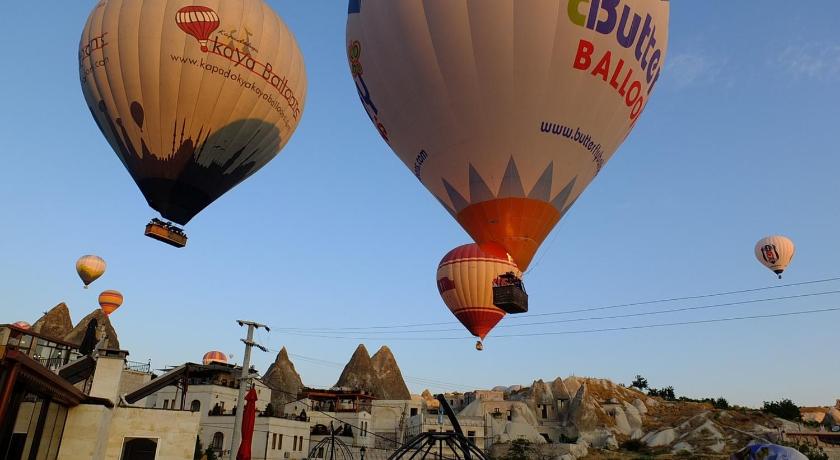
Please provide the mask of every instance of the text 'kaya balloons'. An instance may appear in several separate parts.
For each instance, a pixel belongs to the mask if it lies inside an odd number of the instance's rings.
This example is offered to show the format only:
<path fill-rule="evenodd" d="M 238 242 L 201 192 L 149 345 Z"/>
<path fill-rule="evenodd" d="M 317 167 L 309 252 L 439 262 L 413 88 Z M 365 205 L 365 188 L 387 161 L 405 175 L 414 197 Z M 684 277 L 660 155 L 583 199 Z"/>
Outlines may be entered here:
<path fill-rule="evenodd" d="M 295 38 L 283 22 L 263 0 L 102 0 L 94 7 L 82 34 L 79 53 L 79 71 L 84 96 L 96 123 L 145 196 L 150 206 L 165 218 L 182 225 L 231 188 L 240 183 L 270 161 L 288 141 L 300 121 L 307 87 L 303 60 Z"/>
<path fill-rule="evenodd" d="M 106 262 L 100 257 L 93 255 L 85 255 L 78 259 L 76 263 L 76 271 L 84 284 L 84 288 L 87 289 L 90 284 L 103 275 L 106 269 Z"/>
<path fill-rule="evenodd" d="M 99 296 L 98 301 L 102 310 L 106 315 L 110 315 L 122 305 L 123 301 L 123 296 L 120 292 L 113 290 L 105 290 Z"/>
<path fill-rule="evenodd" d="M 512 272 L 518 277 L 523 276 L 516 264 L 500 245 L 493 243 L 469 244 L 457 247 L 444 256 L 439 265 L 437 272 L 437 284 L 440 294 L 447 306 L 462 324 L 475 336 L 483 340 L 493 327 L 505 316 L 505 312 L 494 305 L 493 292 L 494 280 L 505 273 Z"/>
<path fill-rule="evenodd" d="M 777 235 L 763 238 L 756 243 L 755 250 L 755 255 L 759 262 L 778 275 L 780 280 L 784 271 L 790 263 L 795 253 L 795 247 L 793 242 L 788 237 Z"/>
<path fill-rule="evenodd" d="M 669 3 L 665 0 L 568 0 L 564 1 L 468 0 L 431 1 L 350 0 L 347 27 L 347 45 L 351 71 L 363 106 L 383 138 L 415 175 L 478 243 L 495 242 L 505 247 L 521 269 L 525 271 L 541 243 L 623 142 L 644 109 L 663 68 L 668 40 Z"/>

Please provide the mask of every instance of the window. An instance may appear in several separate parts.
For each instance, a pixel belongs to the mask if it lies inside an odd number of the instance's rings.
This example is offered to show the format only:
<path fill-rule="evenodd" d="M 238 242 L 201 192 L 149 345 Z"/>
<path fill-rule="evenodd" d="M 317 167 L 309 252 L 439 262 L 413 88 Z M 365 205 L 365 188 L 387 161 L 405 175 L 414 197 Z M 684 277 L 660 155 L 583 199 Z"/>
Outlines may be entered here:
<path fill-rule="evenodd" d="M 157 440 L 146 438 L 127 438 L 124 443 L 121 459 L 126 460 L 153 460 L 156 458 L 157 444 Z"/>
<path fill-rule="evenodd" d="M 294 436 L 293 441 L 293 445 L 292 450 L 295 451 L 297 450 L 297 444 L 298 436 Z"/>
<path fill-rule="evenodd" d="M 272 437 L 272 449 L 275 450 L 276 450 L 276 447 L 277 435 L 275 432 Z"/>
<path fill-rule="evenodd" d="M 507 410 L 506 412 L 507 420 L 510 421 L 512 420 L 512 415 L 510 410 Z"/>
<path fill-rule="evenodd" d="M 211 447 L 215 450 L 222 451 L 223 449 L 224 441 L 224 437 L 223 433 L 219 432 L 216 432 L 213 437 L 213 442 L 212 440 Z"/>
<path fill-rule="evenodd" d="M 201 404 L 199 400 L 193 400 L 190 407 L 191 412 L 199 412 L 201 408 Z"/>
<path fill-rule="evenodd" d="M 283 434 L 279 434 L 278 444 L 277 449 L 282 449 L 283 441 Z"/>
<path fill-rule="evenodd" d="M 471 430 L 467 432 L 467 436 L 469 441 L 474 444 L 475 442 L 475 438 L 476 432 Z"/>
<path fill-rule="evenodd" d="M 546 418 L 548 417 L 547 410 L 548 409 L 546 405 L 542 405 L 542 418 Z"/>
<path fill-rule="evenodd" d="M 163 405 L 163 409 L 168 409 L 169 407 L 169 400 L 164 400 Z"/>
<path fill-rule="evenodd" d="M 411 408 L 410 411 L 410 416 L 414 416 L 418 414 L 418 409 L 416 408 Z"/>
<path fill-rule="evenodd" d="M 428 431 L 429 433 L 433 433 L 436 432 L 436 429 L 429 429 Z"/>

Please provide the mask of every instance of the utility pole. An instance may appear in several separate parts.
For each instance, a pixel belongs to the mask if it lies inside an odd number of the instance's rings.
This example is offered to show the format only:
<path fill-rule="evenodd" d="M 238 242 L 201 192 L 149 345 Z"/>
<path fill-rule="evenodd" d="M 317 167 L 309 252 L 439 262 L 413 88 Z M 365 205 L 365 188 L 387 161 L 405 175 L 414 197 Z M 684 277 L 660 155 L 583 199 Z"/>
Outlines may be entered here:
<path fill-rule="evenodd" d="M 236 408 L 235 420 L 231 440 L 230 460 L 235 460 L 239 446 L 244 408 L 244 400 L 246 392 L 247 382 L 250 378 L 250 364 L 251 348 L 255 346 L 264 352 L 268 351 L 265 347 L 253 341 L 254 329 L 263 328 L 270 332 L 270 327 L 252 321 L 236 320 L 240 327 L 248 325 L 247 339 L 240 339 L 246 345 L 241 374 L 239 380 L 239 390 Z"/>

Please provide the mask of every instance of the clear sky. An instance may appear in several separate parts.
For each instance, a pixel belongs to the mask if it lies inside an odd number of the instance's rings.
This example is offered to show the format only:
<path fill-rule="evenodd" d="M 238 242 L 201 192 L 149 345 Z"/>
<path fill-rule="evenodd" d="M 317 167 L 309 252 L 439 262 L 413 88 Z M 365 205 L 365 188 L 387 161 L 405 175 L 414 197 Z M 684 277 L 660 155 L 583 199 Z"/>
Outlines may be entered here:
<path fill-rule="evenodd" d="M 125 293 L 125 306 L 112 316 L 122 344 L 136 361 L 151 359 L 155 367 L 199 360 L 211 348 L 243 357 L 238 318 L 265 322 L 278 329 L 257 338 L 275 351 L 285 344 L 291 353 L 343 365 L 361 341 L 373 352 L 385 343 L 392 348 L 413 392 L 520 384 L 572 374 L 610 378 L 627 384 L 639 372 L 654 386 L 674 385 L 678 395 L 723 397 L 747 406 L 787 397 L 803 405 L 829 404 L 840 397 L 838 355 L 840 312 L 769 319 L 582 334 L 489 339 L 479 354 L 465 332 L 436 331 L 410 334 L 332 333 L 342 339 L 299 336 L 280 328 L 344 328 L 448 322 L 409 330 L 458 328 L 435 289 L 435 270 L 442 255 L 469 238 L 378 137 L 358 100 L 344 55 L 346 1 L 269 1 L 296 34 L 305 56 L 310 85 L 302 123 L 285 150 L 264 169 L 209 207 L 189 224 L 190 246 L 179 251 L 142 236 L 143 226 L 154 214 L 92 121 L 79 87 L 76 58 L 80 32 L 94 1 L 8 2 L 0 19 L 4 38 L 0 93 L 1 208 L 0 322 L 34 321 L 43 311 L 64 300 L 76 322 L 95 307 L 98 290 L 115 288 Z M 836 32 L 839 3 L 825 0 L 794 8 L 787 0 L 743 1 L 672 1 L 669 57 L 657 90 L 633 133 L 549 238 L 532 265 L 527 281 L 533 314 L 840 277 L 836 259 L 840 215 L 838 211 L 840 42 Z M 838 294 L 823 295 L 642 317 L 496 328 L 495 334 L 573 331 L 754 315 L 840 306 Z M 840 290 L 838 281 L 723 297 L 597 311 L 602 316 Z M 753 258 L 755 240 L 772 233 L 788 234 L 797 244 L 797 255 L 781 283 Z M 307 386 L 329 386 L 336 382 L 341 366 L 292 357 Z M 90 252 L 108 260 L 108 273 L 86 292 L 74 273 L 74 260 Z M 592 314 L 506 319 L 501 326 L 585 317 Z M 275 355 L 255 352 L 256 365 L 264 371 Z M 447 382 L 435 386 L 419 378 Z"/>

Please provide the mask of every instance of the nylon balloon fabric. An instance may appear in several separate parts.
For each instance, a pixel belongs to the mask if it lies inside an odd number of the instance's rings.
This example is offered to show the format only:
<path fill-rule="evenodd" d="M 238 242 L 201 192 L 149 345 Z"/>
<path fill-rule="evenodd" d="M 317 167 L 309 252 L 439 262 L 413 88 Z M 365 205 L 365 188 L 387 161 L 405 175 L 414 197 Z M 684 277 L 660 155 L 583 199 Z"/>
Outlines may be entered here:
<path fill-rule="evenodd" d="M 146 0 L 102 0 L 94 7 L 82 33 L 79 52 L 79 73 L 85 100 L 101 131 L 142 192 L 151 207 L 165 218 L 184 225 L 207 206 L 272 160 L 292 136 L 301 118 L 307 86 L 302 55 L 295 38 L 277 14 L 263 0 Z"/>
<path fill-rule="evenodd" d="M 495 242 L 503 246 L 522 270 L 526 270 L 541 243 L 605 165 L 635 125 L 647 105 L 665 62 L 668 40 L 669 2 L 661 0 L 568 1 L 465 0 L 435 1 L 351 0 L 348 9 L 346 44 L 350 68 L 362 106 L 383 139 L 410 170 L 477 243 Z"/>

